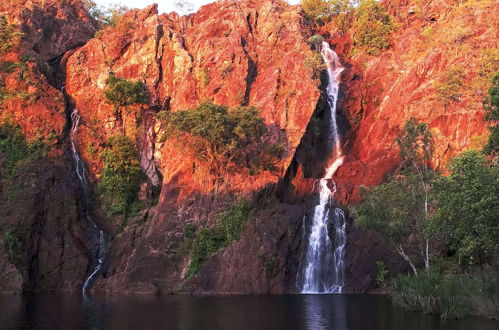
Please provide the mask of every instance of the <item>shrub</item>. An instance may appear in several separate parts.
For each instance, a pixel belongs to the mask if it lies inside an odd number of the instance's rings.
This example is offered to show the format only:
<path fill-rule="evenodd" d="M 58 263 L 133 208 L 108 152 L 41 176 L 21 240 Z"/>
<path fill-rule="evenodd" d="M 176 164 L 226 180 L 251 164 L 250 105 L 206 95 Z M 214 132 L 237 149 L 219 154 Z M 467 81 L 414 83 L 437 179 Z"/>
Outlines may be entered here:
<path fill-rule="evenodd" d="M 377 273 L 376 280 L 379 285 L 380 285 L 384 284 L 388 277 L 389 270 L 387 269 L 383 261 L 378 260 L 377 262 L 376 260 Z"/>
<path fill-rule="evenodd" d="M 47 152 L 49 147 L 45 138 L 40 135 L 34 140 L 30 142 L 27 142 L 20 128 L 16 126 L 12 123 L 7 121 L 7 122 L 0 123 L 0 149 L 5 157 L 4 166 L 8 177 L 12 176 L 16 171 L 17 167 L 21 161 L 31 158 L 35 158 L 41 156 Z"/>
<path fill-rule="evenodd" d="M 10 261 L 15 264 L 19 263 L 23 249 L 24 244 L 23 241 L 18 238 L 11 230 L 4 231 L 3 240 L 3 247 Z"/>
<path fill-rule="evenodd" d="M 14 24 L 9 24 L 5 16 L 0 15 L 0 56 L 11 50 L 15 43 L 22 37 L 22 33 L 18 32 Z"/>
<path fill-rule="evenodd" d="M 354 40 L 355 45 L 359 46 L 365 50 L 369 55 L 377 55 L 390 46 L 390 36 L 394 28 L 391 18 L 384 7 L 382 7 L 376 0 L 363 0 L 360 3 L 354 14 L 353 27 L 355 29 Z"/>
<path fill-rule="evenodd" d="M 324 42 L 324 38 L 320 35 L 318 34 L 316 34 L 308 38 L 308 43 L 311 45 L 315 47 L 315 49 L 319 49 L 323 42 Z"/>
<path fill-rule="evenodd" d="M 104 93 L 108 101 L 112 104 L 118 107 L 123 106 L 127 106 L 135 104 L 142 104 L 147 103 L 148 98 L 145 85 L 141 82 L 137 81 L 133 82 L 126 79 L 117 77 L 114 75 L 110 75 L 106 82 L 107 86 Z"/>
<path fill-rule="evenodd" d="M 263 254 L 259 254 L 258 257 L 261 263 L 268 272 L 270 272 L 274 270 L 278 265 L 278 258 L 275 256 L 270 256 Z"/>
<path fill-rule="evenodd" d="M 326 69 L 327 69 L 327 66 L 321 54 L 316 52 L 314 52 L 306 58 L 304 62 L 304 64 L 311 72 L 311 77 L 316 80 L 320 80 L 321 72 Z"/>
<path fill-rule="evenodd" d="M 302 0 L 301 5 L 305 13 L 307 18 L 315 22 L 316 23 L 321 24 L 326 22 L 330 19 L 332 12 L 331 6 L 327 0 Z"/>
<path fill-rule="evenodd" d="M 193 244 L 191 260 L 185 277 L 189 278 L 197 274 L 202 264 L 211 256 L 219 250 L 229 245 L 231 241 L 239 239 L 239 238 L 245 227 L 245 225 L 249 216 L 249 208 L 246 202 L 242 201 L 231 205 L 227 211 L 220 213 L 217 217 L 217 223 L 214 227 L 201 229 L 198 237 Z"/>
<path fill-rule="evenodd" d="M 484 152 L 488 154 L 497 154 L 499 151 L 499 126 L 496 124 L 499 120 L 499 73 L 497 73 L 492 81 L 492 86 L 489 90 L 489 97 L 487 101 L 485 106 L 486 114 L 486 120 L 491 124 L 489 127 L 490 135 L 487 144 L 484 149 Z"/>
<path fill-rule="evenodd" d="M 465 68 L 459 65 L 453 68 L 446 73 L 443 82 L 436 84 L 436 90 L 438 95 L 442 102 L 446 105 L 453 101 L 457 102 L 460 100 L 463 83 L 465 76 Z"/>
<path fill-rule="evenodd" d="M 251 148 L 256 149 L 261 149 L 260 139 L 267 133 L 266 127 L 257 109 L 253 107 L 238 107 L 230 111 L 227 107 L 205 102 L 193 110 L 173 112 L 174 113 L 162 112 L 157 115 L 163 125 L 165 138 L 189 135 L 189 138 L 182 141 L 183 147 L 187 146 L 197 159 L 210 165 L 217 175 L 233 163 L 240 164 L 245 164 Z"/>
<path fill-rule="evenodd" d="M 137 152 L 133 143 L 128 137 L 122 136 L 112 136 L 106 143 L 106 149 L 100 154 L 104 162 L 104 167 L 101 178 L 99 182 L 99 191 L 104 202 L 104 205 L 108 213 L 112 215 L 118 214 L 129 215 L 137 206 L 137 195 L 140 182 L 143 174 L 139 165 L 139 161 Z"/>

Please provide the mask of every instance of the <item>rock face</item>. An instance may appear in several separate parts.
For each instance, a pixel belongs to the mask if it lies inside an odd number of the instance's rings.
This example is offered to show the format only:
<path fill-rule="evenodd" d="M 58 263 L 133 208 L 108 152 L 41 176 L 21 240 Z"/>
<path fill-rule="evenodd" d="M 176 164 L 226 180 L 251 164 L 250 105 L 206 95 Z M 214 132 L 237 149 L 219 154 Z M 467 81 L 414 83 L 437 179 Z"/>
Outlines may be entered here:
<path fill-rule="evenodd" d="M 0 290 L 79 290 L 88 270 L 92 238 L 87 235 L 82 196 L 68 156 L 68 111 L 76 108 L 82 116 L 77 136 L 78 148 L 86 163 L 91 184 L 98 181 L 104 165 L 99 155 L 111 135 L 124 134 L 136 141 L 141 166 L 148 178 L 140 197 L 147 200 L 151 190 L 160 190 L 158 204 L 129 219 L 109 218 L 96 204 L 95 217 L 110 233 L 109 251 L 104 270 L 92 289 L 97 292 L 165 293 L 178 291 L 200 293 L 271 293 L 296 292 L 295 279 L 303 247 L 302 217 L 314 207 L 313 182 L 322 175 L 329 154 L 323 134 L 317 134 L 315 126 L 327 127 L 327 103 L 321 91 L 326 83 L 324 75 L 320 87 L 307 63 L 313 53 L 306 41 L 313 32 L 303 18 L 300 8 L 278 0 L 219 1 L 203 7 L 195 14 L 180 17 L 174 13 L 158 15 L 156 6 L 127 12 L 118 24 L 95 34 L 96 24 L 79 0 L 55 0 L 0 3 L 0 11 L 26 34 L 18 47 L 6 56 L 10 61 L 19 61 L 24 54 L 32 56 L 26 67 L 0 73 L 7 89 L 30 97 L 11 97 L 2 101 L 0 116 L 18 123 L 28 140 L 40 135 L 55 137 L 50 153 L 17 173 L 16 181 L 23 183 L 12 200 L 12 181 L 2 177 L 0 228 L 13 228 L 24 217 L 22 236 L 27 245 L 19 260 L 0 249 Z M 455 5 L 452 0 L 420 1 L 391 0 L 383 3 L 399 24 L 390 48 L 376 57 L 354 49 L 353 30 L 341 35 L 334 21 L 320 30 L 340 56 L 345 69 L 341 88 L 340 123 L 346 159 L 335 175 L 338 205 L 346 206 L 359 200 L 359 185 L 378 185 L 399 166 L 398 149 L 394 139 L 411 116 L 428 123 L 437 141 L 433 165 L 442 170 L 450 158 L 471 146 L 479 147 L 487 139 L 481 100 L 486 90 L 480 76 L 487 49 L 498 49 L 498 8 L 490 1 L 476 1 L 471 5 Z M 232 107 L 257 106 L 270 132 L 264 143 L 282 143 L 286 148 L 274 169 L 250 174 L 246 168 L 225 173 L 222 181 L 215 177 L 175 140 L 161 141 L 161 128 L 156 112 L 189 110 L 206 100 Z M 207 260 L 194 278 L 185 278 L 190 258 L 183 241 L 186 222 L 201 228 L 216 224 L 217 215 L 239 200 L 247 200 L 252 211 L 242 236 Z M 382 259 L 392 272 L 404 270 L 404 264 L 376 234 L 360 230 L 350 223 L 347 250 L 347 291 L 362 292 L 375 287 L 376 261 Z M 110 74 L 146 84 L 148 103 L 119 109 L 108 103 L 103 92 Z M 437 92 L 448 72 L 462 65 L 466 84 L 460 87 L 457 96 L 446 100 Z M 66 99 L 58 89 L 65 85 Z"/>

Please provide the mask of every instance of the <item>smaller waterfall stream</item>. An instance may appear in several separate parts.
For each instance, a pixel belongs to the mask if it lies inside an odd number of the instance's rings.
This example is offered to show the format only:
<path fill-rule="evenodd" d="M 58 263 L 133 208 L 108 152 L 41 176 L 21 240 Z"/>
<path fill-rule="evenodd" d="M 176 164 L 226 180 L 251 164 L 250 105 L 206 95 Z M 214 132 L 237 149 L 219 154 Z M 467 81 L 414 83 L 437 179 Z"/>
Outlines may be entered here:
<path fill-rule="evenodd" d="M 343 163 L 341 143 L 336 116 L 341 74 L 344 70 L 336 53 L 332 50 L 327 42 L 323 42 L 321 52 L 328 69 L 327 101 L 330 109 L 331 121 L 329 134 L 333 150 L 332 161 L 325 170 L 325 174 L 319 182 L 319 204 L 315 205 L 305 258 L 305 262 L 302 275 L 303 281 L 301 293 L 341 293 L 344 283 L 344 264 L 346 237 L 346 226 L 345 215 L 341 209 L 332 207 L 331 201 L 336 191 L 336 185 L 331 179 L 337 170 Z M 332 218 L 335 231 L 333 243 L 331 241 L 328 230 L 330 218 Z"/>
<path fill-rule="evenodd" d="M 87 179 L 85 166 L 79 155 L 75 141 L 80 122 L 80 115 L 76 107 L 71 113 L 71 123 L 72 125 L 70 134 L 70 138 L 72 155 L 75 165 L 75 171 L 77 175 L 84 193 L 85 210 L 86 220 L 90 224 L 91 228 L 99 238 L 97 247 L 96 264 L 93 271 L 91 273 L 85 280 L 82 287 L 82 294 L 86 294 L 93 279 L 101 270 L 107 253 L 106 248 L 107 243 L 104 232 L 99 228 L 90 215 L 91 203 L 91 191 Z"/>

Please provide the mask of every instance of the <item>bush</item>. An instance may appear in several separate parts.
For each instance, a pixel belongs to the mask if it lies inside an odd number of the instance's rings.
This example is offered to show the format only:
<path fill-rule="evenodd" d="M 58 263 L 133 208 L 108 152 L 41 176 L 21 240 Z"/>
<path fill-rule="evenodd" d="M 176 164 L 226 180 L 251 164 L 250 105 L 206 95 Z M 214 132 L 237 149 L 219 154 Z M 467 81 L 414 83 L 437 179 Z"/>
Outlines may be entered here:
<path fill-rule="evenodd" d="M 4 157 L 4 165 L 7 177 L 13 176 L 21 161 L 28 159 L 32 159 L 44 155 L 48 150 L 49 146 L 45 138 L 39 135 L 36 139 L 30 142 L 27 142 L 20 128 L 16 126 L 12 123 L 7 121 L 7 122 L 0 123 L 0 149 Z"/>
<path fill-rule="evenodd" d="M 315 22 L 316 23 L 321 24 L 327 22 L 330 18 L 332 13 L 332 9 L 330 4 L 328 0 L 302 0 L 301 5 L 305 13 L 307 18 Z"/>
<path fill-rule="evenodd" d="M 327 69 L 327 66 L 321 54 L 316 52 L 313 52 L 312 54 L 305 59 L 304 64 L 311 72 L 311 77 L 316 80 L 320 80 L 321 73 L 322 71 Z"/>
<path fill-rule="evenodd" d="M 15 43 L 22 37 L 22 33 L 18 32 L 14 24 L 9 24 L 5 16 L 0 15 L 0 56 L 11 50 Z"/>
<path fill-rule="evenodd" d="M 198 237 L 193 244 L 191 260 L 187 272 L 186 277 L 189 278 L 197 274 L 202 264 L 211 256 L 221 249 L 229 245 L 231 241 L 239 239 L 239 238 L 245 227 L 245 225 L 249 216 L 249 208 L 246 202 L 242 201 L 231 205 L 227 211 L 220 213 L 217 217 L 217 223 L 214 227 L 201 229 Z"/>
<path fill-rule="evenodd" d="M 430 314 L 440 314 L 442 318 L 446 319 L 453 318 L 461 318 L 473 314 L 477 314 L 485 316 L 495 316 L 499 311 L 499 280 L 496 278 L 478 278 L 467 275 L 459 275 L 445 276 L 441 274 L 429 272 L 431 273 L 424 273 L 414 276 L 398 276 L 391 283 L 391 298 L 395 304 L 409 310 L 420 311 Z"/>
<path fill-rule="evenodd" d="M 232 163 L 247 165 L 247 158 L 250 153 L 250 149 L 255 150 L 262 149 L 261 138 L 267 133 L 267 129 L 257 109 L 253 107 L 238 107 L 230 111 L 227 107 L 205 102 L 193 110 L 173 112 L 161 112 L 158 116 L 163 125 L 165 138 L 178 137 L 186 133 L 190 137 L 182 141 L 182 147 L 188 147 L 197 159 L 211 165 L 216 174 L 220 174 Z"/>
<path fill-rule="evenodd" d="M 442 102 L 446 105 L 453 101 L 457 102 L 460 100 L 463 84 L 465 77 L 465 71 L 464 67 L 460 66 L 456 66 L 447 72 L 444 78 L 443 82 L 437 84 L 436 89 L 438 95 Z"/>
<path fill-rule="evenodd" d="M 137 152 L 133 143 L 128 137 L 122 136 L 112 136 L 106 143 L 106 149 L 100 154 L 104 162 L 104 167 L 101 178 L 99 182 L 99 191 L 104 202 L 104 205 L 108 213 L 112 215 L 119 214 L 128 215 L 137 208 L 137 195 L 141 179 L 143 174 L 139 165 L 139 161 Z"/>
<path fill-rule="evenodd" d="M 148 98 L 145 85 L 141 82 L 137 81 L 133 82 L 126 79 L 117 77 L 111 74 L 106 81 L 107 86 L 104 93 L 108 101 L 112 104 L 118 107 L 123 106 L 127 106 L 135 104 L 142 104 L 147 103 Z"/>
<path fill-rule="evenodd" d="M 497 73 L 492 81 L 492 86 L 489 90 L 489 97 L 486 104 L 485 108 L 486 112 L 486 119 L 491 125 L 489 127 L 490 135 L 486 146 L 485 147 L 484 152 L 488 154 L 495 154 L 499 153 L 499 128 L 497 124 L 499 120 L 499 73 Z"/>
<path fill-rule="evenodd" d="M 324 38 L 320 35 L 318 34 L 316 34 L 308 38 L 308 43 L 314 47 L 315 49 L 319 49 L 324 41 Z"/>
<path fill-rule="evenodd" d="M 22 254 L 24 244 L 23 241 L 18 238 L 11 230 L 4 231 L 3 240 L 3 247 L 10 261 L 14 264 L 18 264 L 21 258 L 21 252 Z"/>
<path fill-rule="evenodd" d="M 376 0 L 363 0 L 360 3 L 354 14 L 353 27 L 355 31 L 354 38 L 355 45 L 359 46 L 371 55 L 378 55 L 382 51 L 389 48 L 390 44 L 390 36 L 394 28 L 391 18 L 384 7 L 382 7 Z"/>

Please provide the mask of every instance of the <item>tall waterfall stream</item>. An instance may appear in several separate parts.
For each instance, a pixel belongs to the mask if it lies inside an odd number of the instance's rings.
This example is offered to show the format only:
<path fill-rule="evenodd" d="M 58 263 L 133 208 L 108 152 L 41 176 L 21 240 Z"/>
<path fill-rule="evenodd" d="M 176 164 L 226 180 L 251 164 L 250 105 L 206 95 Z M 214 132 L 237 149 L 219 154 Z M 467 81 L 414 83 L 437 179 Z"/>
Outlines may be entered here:
<path fill-rule="evenodd" d="M 325 174 L 319 182 L 319 203 L 315 206 L 302 269 L 302 278 L 301 293 L 341 293 L 344 285 L 344 265 L 346 237 L 346 219 L 342 209 L 334 207 L 331 202 L 336 190 L 336 185 L 331 179 L 343 162 L 341 143 L 336 117 L 337 113 L 337 105 L 341 74 L 344 70 L 336 53 L 332 50 L 327 42 L 322 42 L 321 53 L 327 65 L 328 78 L 327 93 L 327 99 L 330 110 L 331 122 L 329 135 L 331 139 L 330 145 L 334 151 L 330 162 L 325 170 Z M 328 230 L 330 219 L 332 219 L 335 232 L 333 242 L 331 241 Z"/>
<path fill-rule="evenodd" d="M 81 159 L 77 149 L 76 141 L 76 134 L 78 130 L 80 122 L 80 114 L 76 108 L 71 111 L 71 128 L 70 137 L 72 157 L 74 161 L 75 170 L 81 185 L 84 195 L 86 220 L 90 226 L 90 230 L 94 232 L 96 237 L 98 235 L 97 251 L 95 256 L 91 260 L 91 262 L 96 264 L 92 271 L 86 278 L 82 286 L 82 293 L 86 295 L 91 283 L 101 270 L 107 253 L 107 243 L 105 233 L 97 225 L 90 215 L 91 205 L 91 192 L 86 175 L 85 165 Z"/>

